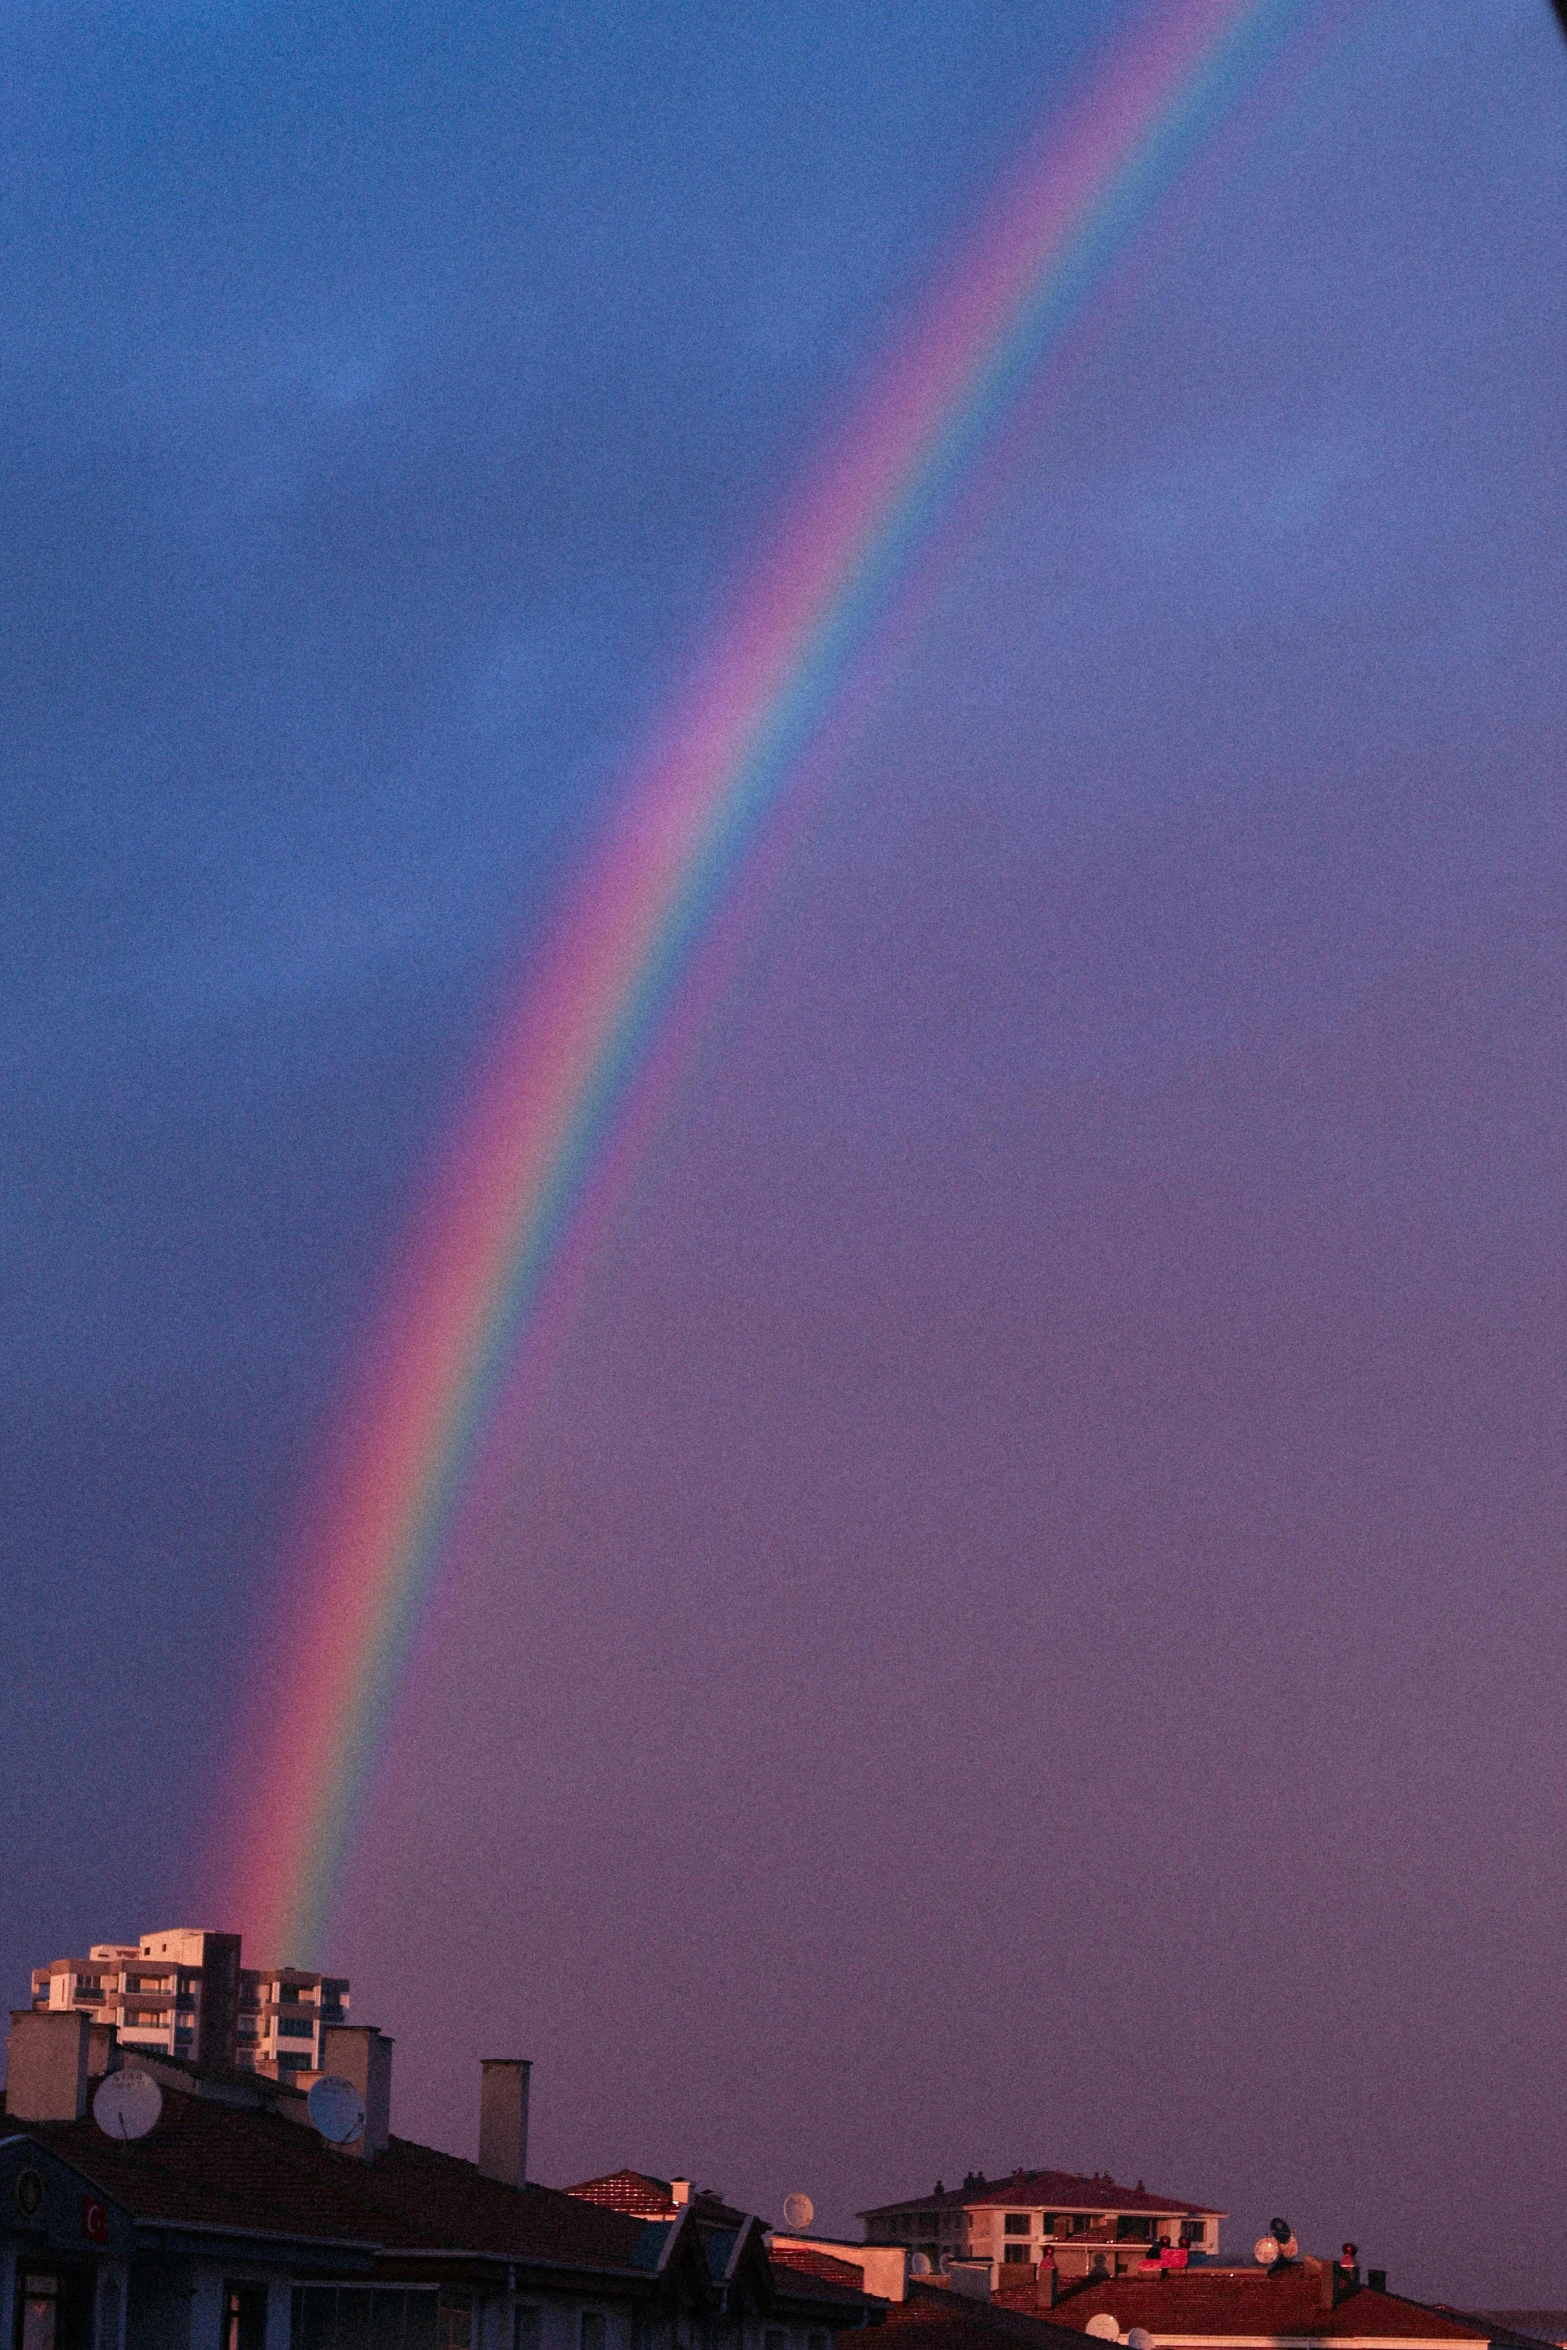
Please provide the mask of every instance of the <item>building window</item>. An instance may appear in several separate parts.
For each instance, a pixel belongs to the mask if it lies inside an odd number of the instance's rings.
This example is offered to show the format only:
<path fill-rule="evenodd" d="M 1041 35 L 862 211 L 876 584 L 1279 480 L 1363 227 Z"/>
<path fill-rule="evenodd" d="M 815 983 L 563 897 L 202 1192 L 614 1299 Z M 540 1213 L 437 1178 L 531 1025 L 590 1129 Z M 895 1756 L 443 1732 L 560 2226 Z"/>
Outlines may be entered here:
<path fill-rule="evenodd" d="M 373 2344 L 375 2350 L 437 2350 L 448 2310 L 443 2296 L 439 2319 L 437 2293 L 429 2288 L 304 2286 L 293 2289 L 290 2350 L 363 2350 Z M 468 2333 L 456 2336 L 458 2343 L 470 2342 L 471 2318 Z"/>
<path fill-rule="evenodd" d="M 1007 2243 L 1004 2248 L 1004 2263 L 1016 2265 L 1024 2264 L 1028 2261 L 1029 2249 L 1027 2245 L 1018 2243 Z"/>
<path fill-rule="evenodd" d="M 59 2274 L 19 2273 L 17 2280 L 17 2343 L 25 2350 L 51 2350 L 91 2338 L 91 2281 L 84 2275 L 73 2271 Z"/>
<path fill-rule="evenodd" d="M 265 2285 L 257 2283 L 225 2283 L 223 2290 L 223 2328 L 221 2336 L 221 2350 L 265 2350 L 267 2294 Z"/>
<path fill-rule="evenodd" d="M 1044 2235 L 1054 2237 L 1058 2231 L 1059 2215 L 1047 2212 L 1041 2216 L 1041 2230 Z"/>
<path fill-rule="evenodd" d="M 541 2310 L 536 2307 L 516 2309 L 513 2314 L 512 2339 L 512 2350 L 540 2350 L 541 2338 Z"/>
<path fill-rule="evenodd" d="M 1009 2236 L 1027 2236 L 1030 2231 L 1030 2215 L 1026 2213 L 1016 2213 L 1010 2212 L 1005 2215 L 1004 2224 L 1004 2233 Z"/>
<path fill-rule="evenodd" d="M 1148 2243 L 1152 2241 L 1153 2225 L 1151 2218 L 1123 2214 L 1118 2216 L 1116 2226 L 1117 2241 L 1136 2243 Z"/>
<path fill-rule="evenodd" d="M 606 2334 L 606 2320 L 603 2313 L 595 2311 L 582 2311 L 580 2319 L 580 2350 L 605 2350 Z"/>
<path fill-rule="evenodd" d="M 456 2289 L 443 2289 L 438 2300 L 437 2350 L 474 2350 L 474 2311 L 472 2294 Z"/>

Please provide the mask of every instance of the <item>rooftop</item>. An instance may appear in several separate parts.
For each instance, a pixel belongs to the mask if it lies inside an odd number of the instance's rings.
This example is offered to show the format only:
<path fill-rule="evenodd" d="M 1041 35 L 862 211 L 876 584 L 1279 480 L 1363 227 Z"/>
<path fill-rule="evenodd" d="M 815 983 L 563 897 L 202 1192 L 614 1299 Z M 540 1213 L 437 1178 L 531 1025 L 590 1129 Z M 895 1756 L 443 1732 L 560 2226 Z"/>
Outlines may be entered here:
<path fill-rule="evenodd" d="M 1301 2261 L 1266 2270 L 1256 2267 L 1187 2269 L 1153 2276 L 1089 2280 L 1061 2292 L 1049 2314 L 1054 2326 L 1084 2331 L 1096 2316 L 1111 2316 L 1123 2341 L 1134 2326 L 1144 2328 L 1157 2344 L 1301 2341 L 1454 2343 L 1484 2341 L 1517 2345 L 1530 2337 L 1487 2317 L 1420 2303 L 1367 2285 L 1342 2285 L 1336 2306 L 1324 2306 L 1324 2263 Z M 1023 2309 L 1033 2306 L 1032 2285 L 1000 2291 L 1001 2306 Z"/>
<path fill-rule="evenodd" d="M 649 2220 L 670 2221 L 683 2206 L 675 2201 L 672 2181 L 625 2168 L 581 2182 L 564 2191 L 571 2196 L 603 2208 Z M 717 2226 L 738 2226 L 747 2215 L 729 2206 L 715 2190 L 706 2189 L 690 2193 L 688 2200 L 700 2221 Z"/>
<path fill-rule="evenodd" d="M 486 2177 L 473 2164 L 396 2136 L 374 2164 L 336 2153 L 307 2128 L 277 2112 L 251 2110 L 178 2092 L 166 2096 L 161 2119 L 152 2134 L 127 2146 L 111 2141 L 89 2116 L 73 2122 L 17 2122 L 0 2134 L 25 2134 L 70 2164 L 100 2194 L 138 2220 L 251 2231 L 404 2251 L 456 2249 L 536 2265 L 570 2264 L 624 2271 L 647 2266 L 642 2221 L 539 2186 L 513 2187 Z"/>
<path fill-rule="evenodd" d="M 1107 2174 L 1084 2175 L 1057 2170 L 1019 2168 L 1007 2177 L 992 2180 L 974 2175 L 959 2188 L 947 2190 L 939 2186 L 929 2195 L 904 2197 L 861 2212 L 862 2220 L 907 2211 L 932 2211 L 990 2206 L 1005 2206 L 1091 2212 L 1119 2212 L 1223 2218 L 1229 2215 L 1219 2209 L 1149 2192 L 1141 2180 L 1133 2188 L 1117 2183 Z"/>

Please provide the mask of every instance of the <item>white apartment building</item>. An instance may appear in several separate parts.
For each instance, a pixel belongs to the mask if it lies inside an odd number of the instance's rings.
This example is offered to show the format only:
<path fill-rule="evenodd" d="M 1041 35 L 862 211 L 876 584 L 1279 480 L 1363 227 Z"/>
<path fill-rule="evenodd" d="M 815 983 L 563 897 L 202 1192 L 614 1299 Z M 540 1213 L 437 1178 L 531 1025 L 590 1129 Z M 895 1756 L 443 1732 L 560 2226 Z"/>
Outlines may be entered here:
<path fill-rule="evenodd" d="M 1033 2274 L 1045 2262 L 1064 2279 L 1100 2273 L 1112 2276 L 1138 2272 L 1164 2254 L 1199 2260 L 1216 2256 L 1223 2212 L 1148 2191 L 1141 2181 L 1129 2188 L 1107 2177 L 1021 2169 L 997 2181 L 972 2173 L 957 2190 L 945 2190 L 939 2181 L 932 2194 L 861 2212 L 868 2244 L 899 2244 L 940 2272 L 951 2261 L 990 2261 L 994 2283 L 1004 2282 L 1008 2271 Z"/>
<path fill-rule="evenodd" d="M 293 1968 L 249 1969 L 242 1967 L 240 1936 L 193 1928 L 172 1928 L 142 1936 L 136 1943 L 94 1944 L 86 1958 L 62 1958 L 32 1972 L 33 2009 L 76 2009 L 114 2031 L 120 2046 L 182 2058 L 211 2069 L 243 2069 L 277 2077 L 321 2070 L 324 2028 L 347 2020 L 349 1981 Z"/>
<path fill-rule="evenodd" d="M 350 1981 L 307 1970 L 289 1969 L 241 1969 L 234 2060 L 236 2067 L 280 2078 L 323 2069 L 323 2033 L 329 2025 L 346 2023 L 350 2001 Z"/>

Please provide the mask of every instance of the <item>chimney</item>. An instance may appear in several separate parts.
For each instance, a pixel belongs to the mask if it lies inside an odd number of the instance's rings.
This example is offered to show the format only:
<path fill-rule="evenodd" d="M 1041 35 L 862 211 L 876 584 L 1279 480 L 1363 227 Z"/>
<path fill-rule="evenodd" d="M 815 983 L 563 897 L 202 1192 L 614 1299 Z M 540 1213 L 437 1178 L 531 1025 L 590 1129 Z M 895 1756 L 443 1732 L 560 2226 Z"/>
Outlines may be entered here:
<path fill-rule="evenodd" d="M 12 2011 L 8 2053 L 6 2104 L 7 2118 L 14 2121 L 66 2121 L 80 2119 L 86 2113 L 90 2018 L 80 2010 L 26 2010 Z"/>
<path fill-rule="evenodd" d="M 481 2111 L 478 2167 L 483 2175 L 514 2187 L 525 2184 L 531 2061 L 518 2059 L 494 2058 L 481 2060 Z"/>
<path fill-rule="evenodd" d="M 672 2203 L 677 2209 L 691 2203 L 692 2183 L 690 2179 L 678 2178 L 670 2181 L 670 2191 Z"/>
<path fill-rule="evenodd" d="M 1053 2251 L 1047 2248 L 1043 2254 L 1037 2270 L 1035 2292 L 1036 2306 L 1042 2309 L 1052 2308 L 1055 2301 L 1058 2274 L 1054 2259 Z"/>
<path fill-rule="evenodd" d="M 202 1933 L 201 1994 L 198 2022 L 197 2060 L 203 2068 L 233 2071 L 236 2059 L 241 1937 L 237 1934 L 206 1932 Z"/>
<path fill-rule="evenodd" d="M 89 2018 L 89 2038 L 87 2068 L 89 2078 L 97 2078 L 119 2068 L 122 2060 L 118 2045 L 116 2026 Z"/>
<path fill-rule="evenodd" d="M 1367 2283 L 1370 2289 L 1382 2293 L 1387 2292 L 1387 2270 L 1378 2268 L 1367 2268 Z"/>
<path fill-rule="evenodd" d="M 322 2033 L 324 2070 L 350 2081 L 360 2094 L 366 2113 L 365 2127 L 358 2140 L 341 2150 L 369 2161 L 386 2151 L 389 2141 L 391 2069 L 393 2040 L 372 2026 L 327 2025 Z"/>

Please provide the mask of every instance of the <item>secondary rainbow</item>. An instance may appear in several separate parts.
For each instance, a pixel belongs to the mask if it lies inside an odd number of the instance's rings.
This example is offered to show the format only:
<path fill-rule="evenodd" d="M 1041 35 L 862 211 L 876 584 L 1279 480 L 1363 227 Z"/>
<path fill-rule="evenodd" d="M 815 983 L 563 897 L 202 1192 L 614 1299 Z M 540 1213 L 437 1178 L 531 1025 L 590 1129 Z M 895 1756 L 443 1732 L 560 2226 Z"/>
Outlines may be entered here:
<path fill-rule="evenodd" d="M 1306 0 L 1151 0 L 1011 174 L 878 374 L 860 409 L 797 499 L 653 745 L 626 778 L 615 817 L 484 1060 L 380 1314 L 273 1606 L 288 1609 L 287 1658 L 261 1693 L 218 1829 L 227 1911 L 269 1961 L 317 1961 L 420 1622 L 498 1424 L 514 1429 L 632 1157 L 631 1140 L 653 1110 L 691 1003 L 699 944 L 934 520 L 1010 401 L 1064 336 L 1118 256 L 1301 19 Z"/>

